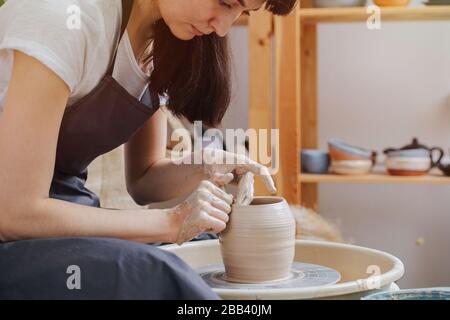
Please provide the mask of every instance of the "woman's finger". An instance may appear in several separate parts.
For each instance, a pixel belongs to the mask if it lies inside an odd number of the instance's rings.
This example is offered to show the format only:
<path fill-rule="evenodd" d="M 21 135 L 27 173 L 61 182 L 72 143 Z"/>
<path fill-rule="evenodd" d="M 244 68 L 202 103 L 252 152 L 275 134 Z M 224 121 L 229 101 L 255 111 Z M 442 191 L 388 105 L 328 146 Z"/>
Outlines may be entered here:
<path fill-rule="evenodd" d="M 209 191 L 205 191 L 200 194 L 200 199 L 209 203 L 214 207 L 227 213 L 231 213 L 231 208 L 230 204 L 219 198 Z"/>
<path fill-rule="evenodd" d="M 249 171 L 253 173 L 255 175 L 261 177 L 268 191 L 274 194 L 277 192 L 274 182 L 269 172 L 268 168 L 256 162 L 249 159 L 247 164 L 238 165 L 240 166 L 236 168 L 236 172 L 239 169 L 240 172 L 245 171 Z"/>
<path fill-rule="evenodd" d="M 204 207 L 203 205 L 203 210 L 211 216 L 222 221 L 226 223 L 228 223 L 229 219 L 229 215 L 225 212 L 218 209 L 214 207 L 208 203 L 205 203 Z"/>
<path fill-rule="evenodd" d="M 232 182 L 234 180 L 234 176 L 233 173 L 228 173 L 224 174 L 220 173 L 215 173 L 212 179 L 215 184 L 222 187 L 223 186 L 225 186 Z"/>
<path fill-rule="evenodd" d="M 230 205 L 233 203 L 233 197 L 232 195 L 227 193 L 223 190 L 210 181 L 203 181 L 201 187 L 205 189 L 212 194 L 225 202 Z"/>
<path fill-rule="evenodd" d="M 223 231 L 226 227 L 226 223 L 222 221 L 211 216 L 205 212 L 203 212 L 204 220 L 205 218 L 204 224 L 206 227 L 206 231 L 217 234 Z"/>
<path fill-rule="evenodd" d="M 254 177 L 253 173 L 249 172 L 247 172 L 240 180 L 238 186 L 238 190 L 237 194 L 236 201 L 239 205 L 248 205 L 253 201 L 254 189 L 253 184 L 254 186 Z"/>

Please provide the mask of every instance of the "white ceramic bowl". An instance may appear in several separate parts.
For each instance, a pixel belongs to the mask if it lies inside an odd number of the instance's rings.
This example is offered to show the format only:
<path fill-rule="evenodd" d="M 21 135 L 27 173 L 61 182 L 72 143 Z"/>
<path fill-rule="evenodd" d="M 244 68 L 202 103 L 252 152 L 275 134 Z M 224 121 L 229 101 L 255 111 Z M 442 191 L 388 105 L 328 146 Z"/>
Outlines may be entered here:
<path fill-rule="evenodd" d="M 357 175 L 366 174 L 370 172 L 373 166 L 373 162 L 370 160 L 344 160 L 340 161 L 333 161 L 331 166 L 332 172 L 337 174 L 348 175 Z"/>

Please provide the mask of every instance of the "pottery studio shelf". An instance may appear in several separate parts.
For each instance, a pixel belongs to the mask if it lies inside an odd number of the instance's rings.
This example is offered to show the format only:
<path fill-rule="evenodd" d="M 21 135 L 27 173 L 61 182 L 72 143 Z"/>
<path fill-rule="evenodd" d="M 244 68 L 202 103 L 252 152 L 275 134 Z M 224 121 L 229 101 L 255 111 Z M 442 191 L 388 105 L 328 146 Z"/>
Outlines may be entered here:
<path fill-rule="evenodd" d="M 372 13 L 368 13 L 366 7 L 353 8 L 305 8 L 300 10 L 299 16 L 303 23 L 307 24 L 322 23 L 357 22 L 365 22 Z M 415 7 L 388 7 L 380 8 L 381 16 L 381 21 L 422 21 L 445 20 L 450 19 L 450 6 L 417 6 Z"/>
<path fill-rule="evenodd" d="M 299 174 L 298 179 L 300 183 L 308 184 L 311 183 L 348 183 L 371 184 L 432 184 L 430 185 L 438 184 L 450 184 L 450 177 L 447 177 L 437 172 L 432 172 L 428 175 L 417 177 L 410 177 L 392 176 L 380 170 L 371 174 L 363 175 L 348 175 L 326 174 Z"/>
<path fill-rule="evenodd" d="M 368 18 L 373 15 L 366 7 L 344 8 L 312 8 L 312 0 L 302 0 L 294 13 L 285 17 L 275 17 L 262 10 L 254 13 L 248 18 L 249 37 L 249 127 L 259 129 L 279 128 L 279 158 L 277 162 L 278 172 L 275 179 L 279 195 L 285 197 L 288 202 L 314 208 L 318 208 L 318 183 L 359 183 L 363 184 L 388 183 L 401 185 L 414 184 L 450 184 L 450 178 L 435 173 L 421 177 L 393 177 L 382 171 L 363 176 L 317 175 L 301 174 L 300 153 L 301 149 L 315 149 L 319 147 L 318 91 L 320 91 L 318 77 L 318 26 L 323 23 L 356 23 L 365 24 Z M 420 6 L 381 8 L 381 21 L 415 22 L 424 21 L 450 21 L 450 6 Z M 256 194 L 266 194 L 264 186 L 259 181 L 255 185 Z"/>

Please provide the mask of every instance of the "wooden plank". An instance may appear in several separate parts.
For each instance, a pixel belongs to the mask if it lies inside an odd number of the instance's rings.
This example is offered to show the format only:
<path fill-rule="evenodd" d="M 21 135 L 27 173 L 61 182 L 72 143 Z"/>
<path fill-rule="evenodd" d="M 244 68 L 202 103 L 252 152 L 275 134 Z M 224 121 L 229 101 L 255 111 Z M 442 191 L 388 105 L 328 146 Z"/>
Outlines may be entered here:
<path fill-rule="evenodd" d="M 300 114 L 301 124 L 301 149 L 316 149 L 318 146 L 318 122 L 317 99 L 317 25 L 306 25 L 302 24 L 300 37 L 301 47 L 301 61 L 300 65 L 301 71 L 301 110 Z M 308 207 L 318 210 L 318 186 L 311 184 L 301 186 L 301 204 Z"/>
<path fill-rule="evenodd" d="M 371 174 L 350 176 L 330 174 L 323 175 L 309 174 L 299 174 L 299 179 L 302 184 L 317 183 L 353 183 L 376 184 L 436 184 L 440 185 L 445 184 L 450 184 L 450 177 L 444 176 L 435 170 L 428 175 L 417 177 L 411 177 L 391 176 L 381 170 L 379 170 Z"/>
<path fill-rule="evenodd" d="M 277 181 L 277 187 L 280 193 L 289 203 L 298 204 L 300 200 L 300 185 L 297 180 L 300 169 L 299 155 L 300 139 L 300 69 L 298 68 L 300 55 L 300 43 L 299 39 L 300 23 L 298 16 L 298 9 L 295 14 L 285 17 L 275 17 L 275 46 L 276 44 L 275 63 L 276 72 L 275 79 L 276 91 L 275 104 L 277 129 L 279 128 L 280 141 L 279 150 L 279 171 L 276 177 Z"/>
<path fill-rule="evenodd" d="M 254 129 L 266 129 L 270 130 L 273 126 L 272 115 L 273 96 L 272 91 L 272 53 L 273 17 L 269 12 L 261 10 L 252 14 L 248 21 L 249 25 L 249 124 L 249 128 Z M 268 191 L 264 186 L 260 179 L 255 179 L 255 195 L 268 195 Z M 258 162 L 258 157 L 251 157 Z M 267 146 L 266 150 L 270 150 Z"/>
<path fill-rule="evenodd" d="M 354 7 L 352 8 L 309 8 L 301 9 L 300 18 L 303 23 L 309 24 L 322 23 L 355 22 L 365 22 L 372 13 L 367 13 L 367 7 Z M 413 6 L 409 7 L 381 7 L 381 21 L 423 21 L 446 20 L 450 20 L 450 6 Z"/>
<path fill-rule="evenodd" d="M 317 29 L 316 25 L 305 25 L 300 15 L 300 63 L 299 65 L 301 77 L 300 84 L 301 99 L 300 120 L 300 129 L 301 144 L 298 153 L 302 149 L 316 149 L 318 145 L 317 106 Z M 318 185 L 309 183 L 301 185 L 301 198 L 300 202 L 304 206 L 318 210 Z M 311 7 L 311 0 L 301 2 L 301 8 L 298 15 L 306 8 Z"/>

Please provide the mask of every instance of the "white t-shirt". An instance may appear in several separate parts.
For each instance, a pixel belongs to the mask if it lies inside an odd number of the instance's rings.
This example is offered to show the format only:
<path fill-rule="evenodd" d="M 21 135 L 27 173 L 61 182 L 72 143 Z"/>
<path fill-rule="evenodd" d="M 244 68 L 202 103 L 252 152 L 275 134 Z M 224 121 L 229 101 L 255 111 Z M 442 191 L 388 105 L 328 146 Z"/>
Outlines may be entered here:
<path fill-rule="evenodd" d="M 0 116 L 2 111 L 5 97 L 10 79 L 13 62 L 13 49 L 18 50 L 37 59 L 58 75 L 70 87 L 69 105 L 73 104 L 93 90 L 105 74 L 109 64 L 113 57 L 113 50 L 117 43 L 120 32 L 122 13 L 121 0 L 9 0 L 0 9 Z M 149 76 L 142 71 L 136 61 L 127 32 L 120 43 L 113 76 L 129 93 L 139 99 L 148 85 Z M 81 22 L 77 29 L 77 21 Z"/>

